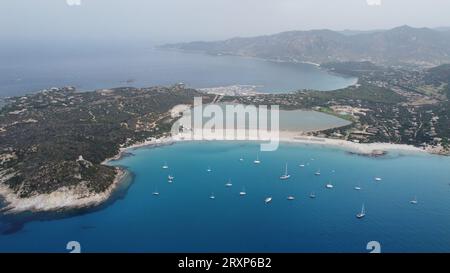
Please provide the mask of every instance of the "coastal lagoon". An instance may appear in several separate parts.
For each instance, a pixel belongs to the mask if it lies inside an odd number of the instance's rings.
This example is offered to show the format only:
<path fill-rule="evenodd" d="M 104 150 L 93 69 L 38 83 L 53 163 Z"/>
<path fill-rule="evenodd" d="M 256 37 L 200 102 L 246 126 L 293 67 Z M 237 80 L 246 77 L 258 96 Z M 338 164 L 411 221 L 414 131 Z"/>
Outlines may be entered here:
<path fill-rule="evenodd" d="M 369 241 L 379 241 L 382 252 L 450 252 L 450 180 L 450 158 L 426 154 L 405 154 L 390 152 L 386 156 L 374 158 L 349 153 L 341 149 L 311 145 L 283 143 L 276 152 L 259 152 L 260 166 L 252 163 L 260 149 L 257 142 L 199 142 L 181 142 L 171 145 L 130 150 L 130 154 L 112 164 L 127 167 L 133 175 L 133 183 L 114 202 L 100 209 L 67 218 L 27 222 L 21 229 L 0 236 L 0 252 L 66 252 L 67 241 L 79 241 L 83 252 L 316 252 L 368 252 L 365 247 Z M 287 162 L 291 179 L 282 182 L 278 177 L 283 174 Z M 367 216 L 361 220 L 355 217 L 364 202 Z M 5 233 L 11 226 L 3 222 L 0 228 Z M 264 204 L 264 198 L 273 196 L 272 203 Z M 173 183 L 168 183 L 167 175 L 174 175 Z M 329 190 L 324 186 L 330 182 L 335 186 Z M 233 187 L 224 187 L 230 178 Z M 413 198 L 417 198 L 418 204 L 409 203 Z M 245 188 L 247 196 L 238 195 Z M 289 195 L 295 196 L 295 200 L 286 200 Z M 315 192 L 316 198 L 309 198 L 311 192 Z M 169 169 L 161 169 L 166 161 Z M 355 185 L 362 187 L 360 191 L 354 190 Z M 383 179 L 378 182 L 374 181 L 375 176 Z M 153 191 L 158 191 L 161 195 L 153 196 Z M 320 177 L 313 174 L 320 169 Z M 212 192 L 216 198 L 210 199 Z"/>
<path fill-rule="evenodd" d="M 229 56 L 215 56 L 197 53 L 187 53 L 155 49 L 150 46 L 146 47 L 121 46 L 109 45 L 101 50 L 87 49 L 85 45 L 73 45 L 57 50 L 34 48 L 7 49 L 0 57 L 0 97 L 20 95 L 52 87 L 73 86 L 82 91 L 123 86 L 145 87 L 157 85 L 171 85 L 181 82 L 192 88 L 206 88 L 236 85 L 249 85 L 256 86 L 255 91 L 273 93 L 287 92 L 302 89 L 332 90 L 342 88 L 356 83 L 356 78 L 346 77 L 331 74 L 311 64 L 280 63 L 248 58 Z"/>
<path fill-rule="evenodd" d="M 345 119 L 332 115 L 316 111 L 306 110 L 279 110 L 279 119 L 277 120 L 280 132 L 285 131 L 301 133 L 322 131 L 324 130 L 346 126 L 351 124 L 351 122 Z M 204 129 L 204 125 L 212 119 L 212 117 L 202 117 L 202 126 L 199 128 L 195 128 L 195 124 L 193 115 L 196 109 L 202 113 L 204 109 L 202 104 L 201 108 L 197 106 L 184 111 L 182 117 L 176 121 L 175 128 L 185 127 L 186 128 Z M 242 129 L 249 130 L 251 122 L 250 122 L 249 113 L 242 110 L 236 114 L 232 115 L 234 127 L 229 129 Z M 245 110 L 246 105 L 233 104 L 228 103 L 213 104 L 219 106 L 223 113 L 221 116 L 217 117 L 217 122 L 222 124 L 225 128 L 228 122 L 226 113 L 227 109 L 227 105 L 235 107 L 239 107 L 242 106 Z M 254 126 L 257 126 L 260 118 L 256 106 L 254 109 L 256 115 L 252 117 L 252 122 L 255 122 Z M 272 128 L 272 123 L 270 107 L 266 116 L 268 129 Z M 239 115 L 243 116 L 242 120 L 238 120 Z"/>

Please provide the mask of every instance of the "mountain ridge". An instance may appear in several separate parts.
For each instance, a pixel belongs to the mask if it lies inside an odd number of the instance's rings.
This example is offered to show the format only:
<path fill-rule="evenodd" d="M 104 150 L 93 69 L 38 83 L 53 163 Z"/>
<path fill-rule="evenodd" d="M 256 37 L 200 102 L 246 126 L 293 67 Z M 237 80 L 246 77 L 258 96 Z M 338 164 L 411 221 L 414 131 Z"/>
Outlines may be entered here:
<path fill-rule="evenodd" d="M 325 29 L 320 29 L 305 31 L 289 31 L 268 35 L 248 37 L 237 37 L 225 40 L 206 42 L 199 41 L 162 45 L 160 48 L 202 52 L 217 55 L 233 55 L 260 58 L 281 61 L 324 63 L 331 62 L 360 61 L 369 61 L 376 64 L 391 65 L 399 65 L 404 64 L 426 66 L 434 66 L 450 62 L 450 32 L 426 28 L 416 28 L 405 25 L 391 29 L 370 32 L 363 32 L 350 35 L 336 31 Z"/>

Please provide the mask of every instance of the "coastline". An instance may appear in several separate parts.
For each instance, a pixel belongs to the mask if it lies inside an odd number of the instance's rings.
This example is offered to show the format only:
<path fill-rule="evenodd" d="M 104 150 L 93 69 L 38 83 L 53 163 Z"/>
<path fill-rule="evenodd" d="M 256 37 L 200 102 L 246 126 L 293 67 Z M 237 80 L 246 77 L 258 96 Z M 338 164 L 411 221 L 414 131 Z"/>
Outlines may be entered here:
<path fill-rule="evenodd" d="M 291 132 L 287 134 L 291 136 L 281 137 L 281 142 L 294 143 L 300 143 L 308 145 L 315 145 L 329 147 L 339 148 L 345 151 L 361 155 L 373 156 L 382 155 L 389 152 L 395 151 L 407 154 L 420 153 L 430 153 L 423 149 L 410 145 L 403 144 L 383 143 L 357 143 L 345 140 L 338 139 L 324 138 L 310 136 L 300 135 Z"/>
<path fill-rule="evenodd" d="M 257 60 L 270 62 L 277 63 L 284 63 L 301 64 L 305 64 L 312 65 L 317 67 L 321 67 L 321 64 L 316 62 L 310 61 L 293 60 L 289 60 L 273 59 L 260 57 L 247 55 L 232 54 L 226 53 L 216 53 L 214 54 L 206 52 L 202 50 L 189 50 L 177 48 L 164 47 L 164 45 L 162 46 L 155 46 L 154 49 L 157 50 L 171 51 L 183 53 L 194 54 L 203 54 L 213 56 L 227 56 L 243 58 Z"/>
<path fill-rule="evenodd" d="M 20 198 L 9 188 L 0 182 L 0 195 L 7 207 L 0 208 L 0 213 L 10 214 L 29 211 L 36 212 L 42 212 L 66 210 L 73 210 L 99 206 L 109 200 L 117 188 L 127 177 L 128 171 L 120 167 L 116 167 L 116 175 L 112 184 L 106 191 L 99 193 L 92 193 L 85 186 L 81 185 L 74 188 L 62 188 L 49 194 L 43 194 L 34 196 L 27 198 Z M 381 143 L 357 143 L 339 139 L 323 138 L 305 135 L 301 132 L 293 131 L 280 131 L 278 139 L 280 143 L 285 143 L 311 145 L 322 147 L 338 148 L 351 153 L 367 156 L 381 156 L 391 151 L 395 151 L 404 154 L 438 154 L 435 148 L 424 149 L 410 145 L 403 144 Z M 224 137 L 227 133 L 224 129 L 219 136 L 210 132 L 203 132 L 203 136 L 200 140 L 192 139 L 192 131 L 188 131 L 162 137 L 158 139 L 154 138 L 143 142 L 120 148 L 117 154 L 110 158 L 105 159 L 101 164 L 110 166 L 109 162 L 119 160 L 128 152 L 135 149 L 146 147 L 156 147 L 174 144 L 178 142 L 197 141 L 249 141 L 266 142 L 271 138 L 263 139 L 245 137 L 247 131 L 249 135 L 256 132 L 250 132 L 244 129 L 231 130 L 239 137 L 232 139 L 228 139 Z M 176 105 L 170 112 L 172 117 L 178 117 L 191 106 L 187 105 Z"/>
<path fill-rule="evenodd" d="M 374 156 L 384 155 L 385 153 L 395 151 L 404 154 L 436 154 L 431 151 L 410 145 L 403 144 L 383 143 L 359 143 L 338 139 L 324 138 L 305 135 L 294 131 L 280 131 L 279 140 L 280 143 L 313 145 L 314 146 L 336 148 L 349 152 L 361 155 L 370 156 L 376 155 Z M 139 143 L 134 144 L 130 146 L 121 148 L 116 156 L 106 159 L 102 164 L 108 165 L 109 162 L 119 160 L 129 151 L 141 148 L 156 147 L 174 144 L 180 142 L 192 142 L 215 141 L 248 141 L 252 142 L 259 141 L 264 142 L 269 140 L 262 140 L 247 138 L 249 139 L 234 139 L 218 138 L 214 135 L 210 134 L 203 135 L 204 139 L 198 140 L 193 139 L 185 134 L 178 134 L 178 135 L 163 137 L 158 139 L 154 139 Z M 246 130 L 235 130 L 239 136 L 239 134 L 243 134 Z"/>
<path fill-rule="evenodd" d="M 324 67 L 322 63 L 312 61 L 292 59 L 290 60 L 286 60 L 266 58 L 254 56 L 246 55 L 233 54 L 223 53 L 214 54 L 210 53 L 200 50 L 189 50 L 177 48 L 168 48 L 160 46 L 153 47 L 157 50 L 171 51 L 189 54 L 200 54 L 214 56 L 219 57 L 224 56 L 228 56 L 241 58 L 260 61 L 267 62 L 275 63 L 298 64 L 311 65 L 318 69 L 325 71 L 330 74 L 340 76 L 346 78 L 355 78 L 355 83 L 348 86 L 352 86 L 358 83 L 358 78 L 351 75 L 336 72 L 330 69 Z M 335 90 L 342 89 L 340 88 Z"/>
<path fill-rule="evenodd" d="M 109 200 L 117 188 L 124 180 L 127 177 L 128 171 L 120 167 L 116 167 L 117 174 L 111 186 L 105 191 L 101 193 L 92 193 L 82 186 L 74 188 L 63 188 L 49 194 L 44 194 L 38 195 L 28 198 L 20 198 L 10 189 L 3 184 L 0 184 L 0 195 L 7 206 L 0 210 L 1 213 L 9 214 L 29 211 L 34 212 L 42 212 L 83 209 L 98 206 Z M 348 152 L 366 156 L 379 156 L 391 151 L 395 151 L 404 154 L 431 154 L 430 151 L 409 145 L 402 144 L 378 143 L 361 144 L 344 140 L 314 137 L 301 134 L 299 132 L 281 131 L 279 138 L 280 143 L 311 145 L 321 147 L 328 147 L 341 149 Z M 172 136 L 168 136 L 157 139 L 152 139 L 141 143 L 137 143 L 127 147 L 120 148 L 119 152 L 113 157 L 105 159 L 101 164 L 109 165 L 111 161 L 120 160 L 128 151 L 146 147 L 157 147 L 174 144 L 179 142 L 226 141 L 266 141 L 268 140 L 248 139 L 239 139 L 231 140 L 223 138 L 219 139 L 214 135 L 204 135 L 204 139 L 198 140 L 186 137 L 185 133 Z M 246 130 L 236 130 L 241 134 Z"/>

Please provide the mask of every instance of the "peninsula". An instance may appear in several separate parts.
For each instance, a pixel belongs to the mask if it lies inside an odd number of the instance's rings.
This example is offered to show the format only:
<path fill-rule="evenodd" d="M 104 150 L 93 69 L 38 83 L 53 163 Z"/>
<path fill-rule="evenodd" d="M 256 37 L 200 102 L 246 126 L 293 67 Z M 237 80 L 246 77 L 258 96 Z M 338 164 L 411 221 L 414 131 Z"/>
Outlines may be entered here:
<path fill-rule="evenodd" d="M 168 111 L 176 105 L 192 103 L 194 96 L 203 96 L 193 89 L 185 89 L 182 84 L 171 87 L 129 88 L 106 89 L 93 92 L 77 92 L 73 87 L 55 88 L 21 97 L 7 98 L 6 105 L 0 111 L 0 195 L 8 205 L 2 211 L 17 212 L 31 210 L 57 210 L 98 205 L 108 198 L 124 174 L 124 170 L 106 165 L 101 162 L 118 154 L 120 148 L 168 135 L 174 120 Z"/>

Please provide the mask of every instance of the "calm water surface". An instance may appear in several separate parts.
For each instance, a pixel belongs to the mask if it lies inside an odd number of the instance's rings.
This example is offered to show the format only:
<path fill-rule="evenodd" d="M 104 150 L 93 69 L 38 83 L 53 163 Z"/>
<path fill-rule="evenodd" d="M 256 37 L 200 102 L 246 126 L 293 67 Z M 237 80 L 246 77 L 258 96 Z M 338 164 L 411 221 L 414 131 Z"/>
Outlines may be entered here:
<path fill-rule="evenodd" d="M 52 87 L 58 87 L 70 85 L 76 87 L 80 90 L 89 90 L 122 86 L 132 86 L 141 87 L 157 85 L 170 85 L 181 82 L 192 88 L 201 88 L 237 85 L 258 85 L 257 91 L 274 93 L 292 91 L 303 89 L 331 90 L 342 88 L 355 83 L 356 79 L 351 77 L 347 78 L 331 74 L 312 65 L 304 64 L 277 63 L 254 59 L 229 56 L 213 56 L 209 55 L 159 50 L 151 48 L 139 48 L 127 47 L 116 49 L 85 50 L 76 47 L 60 52 L 54 52 L 49 50 L 39 51 L 27 48 L 18 53 L 14 52 L 6 56 L 0 55 L 0 96 L 8 96 L 19 95 Z"/>
<path fill-rule="evenodd" d="M 161 252 L 365 252 L 367 242 L 375 240 L 381 243 L 383 252 L 450 252 L 450 158 L 428 155 L 403 155 L 392 153 L 382 158 L 372 158 L 349 154 L 342 150 L 295 144 L 283 144 L 277 152 L 260 153 L 261 165 L 252 164 L 260 145 L 249 142 L 188 142 L 156 148 L 143 148 L 133 151 L 134 156 L 125 157 L 113 164 L 125 166 L 134 174 L 134 180 L 124 198 L 98 211 L 73 217 L 48 221 L 31 221 L 15 233 L 0 235 L 0 251 L 41 251 L 64 252 L 67 241 L 75 240 L 80 242 L 84 252 L 108 251 Z M 287 181 L 279 180 L 287 161 L 292 178 Z M 355 217 L 364 202 L 367 214 L 364 219 L 359 220 Z M 272 203 L 264 205 L 264 199 L 269 196 L 273 197 Z M 334 190 L 324 188 L 327 182 L 334 183 Z M 176 177 L 171 184 L 166 181 L 169 174 Z M 230 178 L 233 184 L 229 189 L 224 185 Z M 244 198 L 238 195 L 243 189 L 248 193 Z M 409 203 L 414 197 L 418 200 L 417 206 Z M 288 194 L 296 197 L 294 201 L 287 201 Z M 169 166 L 168 170 L 161 169 L 165 161 Z M 315 199 L 308 198 L 312 191 L 317 195 Z M 374 177 L 384 178 L 381 182 L 375 182 Z M 160 196 L 152 196 L 153 191 L 159 191 Z M 353 190 L 356 185 L 363 188 L 359 191 Z M 217 197 L 214 201 L 209 198 L 212 193 Z M 320 168 L 321 176 L 313 175 Z M 8 229 L 3 222 L 2 230 Z M 298 164 L 306 164 L 303 169 Z M 209 166 L 213 172 L 206 171 Z"/>

